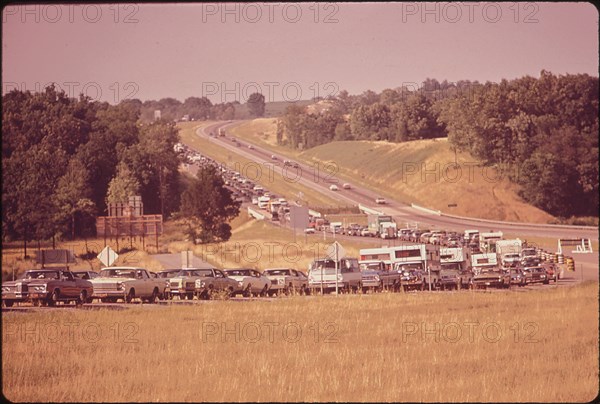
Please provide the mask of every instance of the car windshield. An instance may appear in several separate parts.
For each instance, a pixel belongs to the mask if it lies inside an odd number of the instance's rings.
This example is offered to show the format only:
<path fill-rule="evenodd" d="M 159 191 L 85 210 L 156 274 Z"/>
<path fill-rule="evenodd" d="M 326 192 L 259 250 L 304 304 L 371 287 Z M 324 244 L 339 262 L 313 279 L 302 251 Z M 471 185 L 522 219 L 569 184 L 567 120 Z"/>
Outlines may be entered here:
<path fill-rule="evenodd" d="M 230 276 L 251 276 L 250 270 L 244 269 L 228 269 L 224 271 L 226 272 L 226 274 Z"/>
<path fill-rule="evenodd" d="M 281 275 L 291 275 L 290 271 L 287 269 L 269 269 L 271 270 L 266 270 L 264 271 L 266 275 L 274 276 Z"/>
<path fill-rule="evenodd" d="M 178 273 L 178 276 L 197 277 L 211 277 L 212 275 L 212 271 L 208 269 L 204 270 L 183 270 Z"/>
<path fill-rule="evenodd" d="M 131 269 L 124 270 L 114 269 L 106 269 L 101 271 L 100 275 L 101 277 L 118 278 L 135 278 L 135 270 Z"/>
<path fill-rule="evenodd" d="M 57 271 L 28 271 L 24 274 L 22 279 L 59 279 L 59 272 Z"/>
<path fill-rule="evenodd" d="M 166 272 L 159 272 L 158 275 L 159 278 L 172 278 L 176 276 L 179 272 L 180 271 L 170 271 Z"/>

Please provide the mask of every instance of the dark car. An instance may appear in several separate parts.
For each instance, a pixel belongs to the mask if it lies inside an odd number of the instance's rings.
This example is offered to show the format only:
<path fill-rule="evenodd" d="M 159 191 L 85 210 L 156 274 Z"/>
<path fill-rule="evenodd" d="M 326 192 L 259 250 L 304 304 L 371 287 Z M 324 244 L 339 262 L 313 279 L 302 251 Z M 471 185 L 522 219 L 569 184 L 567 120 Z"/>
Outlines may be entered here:
<path fill-rule="evenodd" d="M 547 278 L 548 282 L 551 281 L 557 282 L 559 275 L 559 271 L 557 267 L 554 263 L 544 263 L 543 266 L 546 271 Z"/>
<path fill-rule="evenodd" d="M 545 269 L 541 266 L 537 266 L 533 267 L 527 267 L 523 268 L 523 272 L 525 275 L 527 284 L 534 283 L 541 283 L 548 284 L 549 280 Z"/>
<path fill-rule="evenodd" d="M 54 306 L 60 302 L 68 303 L 73 302 L 80 304 L 91 302 L 91 298 L 93 290 L 93 286 L 91 282 L 77 277 L 67 270 L 40 270 L 38 276 L 28 284 L 29 292 L 29 298 L 34 305 L 43 305 Z"/>

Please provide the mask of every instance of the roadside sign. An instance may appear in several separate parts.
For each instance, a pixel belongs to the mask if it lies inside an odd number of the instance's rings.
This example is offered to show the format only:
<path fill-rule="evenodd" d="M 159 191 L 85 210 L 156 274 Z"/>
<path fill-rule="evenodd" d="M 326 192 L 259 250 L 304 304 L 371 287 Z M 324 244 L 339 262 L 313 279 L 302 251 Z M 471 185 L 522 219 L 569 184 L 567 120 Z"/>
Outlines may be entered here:
<path fill-rule="evenodd" d="M 345 250 L 339 242 L 336 241 L 333 243 L 327 248 L 326 253 L 327 257 L 328 257 L 334 260 L 339 260 L 343 258 L 345 258 L 346 254 Z"/>
<path fill-rule="evenodd" d="M 54 249 L 52 250 L 40 250 L 36 251 L 36 262 L 43 266 L 46 264 L 63 264 L 76 263 L 74 254 L 72 250 L 62 249 Z"/>
<path fill-rule="evenodd" d="M 98 254 L 97 258 L 106 266 L 110 266 L 117 260 L 118 256 L 118 254 L 108 246 L 106 246 L 102 251 L 102 252 Z"/>

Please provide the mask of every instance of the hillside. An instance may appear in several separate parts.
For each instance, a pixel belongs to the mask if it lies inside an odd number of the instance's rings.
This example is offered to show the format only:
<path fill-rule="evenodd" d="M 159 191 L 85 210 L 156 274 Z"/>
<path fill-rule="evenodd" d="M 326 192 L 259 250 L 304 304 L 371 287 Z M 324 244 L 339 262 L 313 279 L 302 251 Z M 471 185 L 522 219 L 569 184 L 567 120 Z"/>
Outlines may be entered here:
<path fill-rule="evenodd" d="M 397 143 L 365 141 L 352 141 L 334 142 L 299 152 L 276 146 L 275 141 L 276 119 L 257 119 L 239 126 L 234 131 L 235 135 L 282 154 L 308 162 L 334 162 L 339 168 L 338 177 L 376 190 L 383 195 L 405 203 L 413 203 L 451 214 L 496 220 L 517 221 L 536 223 L 546 223 L 554 219 L 551 215 L 523 201 L 518 195 L 518 187 L 495 169 L 478 165 L 475 158 L 467 153 L 457 153 L 458 171 L 453 168 L 455 155 L 446 139 L 434 139 Z"/>

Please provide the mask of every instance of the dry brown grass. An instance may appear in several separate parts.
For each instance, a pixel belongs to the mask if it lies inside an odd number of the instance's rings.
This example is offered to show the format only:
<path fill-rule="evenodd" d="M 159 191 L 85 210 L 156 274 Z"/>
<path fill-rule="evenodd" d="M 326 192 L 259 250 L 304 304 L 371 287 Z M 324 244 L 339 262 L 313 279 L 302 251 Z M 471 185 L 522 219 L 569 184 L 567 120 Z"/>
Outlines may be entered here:
<path fill-rule="evenodd" d="M 420 293 L 303 297 L 245 302 L 216 301 L 190 306 L 150 307 L 142 304 L 125 311 L 69 309 L 23 313 L 3 313 L 3 394 L 12 401 L 132 401 L 139 402 L 172 401 L 522 401 L 567 402 L 592 400 L 598 393 L 598 282 L 571 287 L 549 288 L 526 292 L 500 292 Z M 424 324 L 430 329 L 446 330 L 436 336 L 418 332 L 410 336 L 406 331 Z M 471 341 L 466 322 L 479 322 Z M 459 324 L 463 335 L 457 340 L 452 323 Z M 274 327 L 272 342 L 268 332 L 270 322 L 280 323 Z M 496 326 L 503 334 L 493 343 Z M 487 341 L 481 330 L 488 326 Z M 217 334 L 206 335 L 209 326 Z M 290 333 L 285 336 L 282 331 L 286 325 Z M 233 332 L 226 336 L 225 328 Z M 520 330 L 516 337 L 515 324 Z"/>

